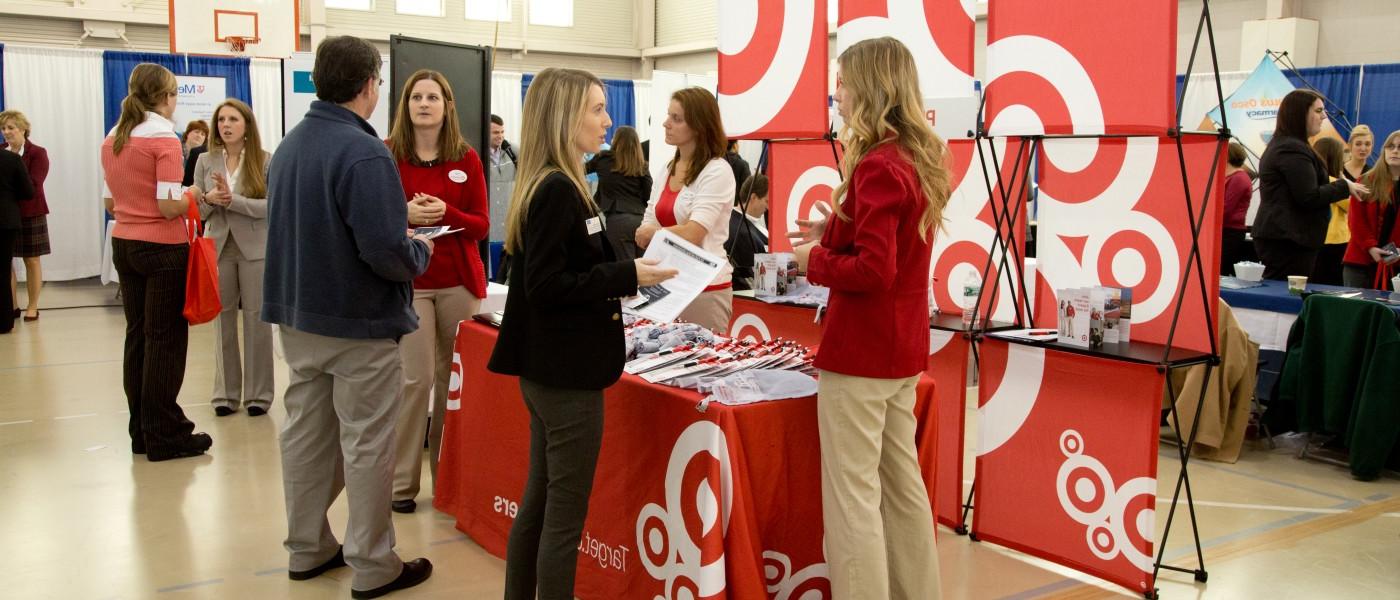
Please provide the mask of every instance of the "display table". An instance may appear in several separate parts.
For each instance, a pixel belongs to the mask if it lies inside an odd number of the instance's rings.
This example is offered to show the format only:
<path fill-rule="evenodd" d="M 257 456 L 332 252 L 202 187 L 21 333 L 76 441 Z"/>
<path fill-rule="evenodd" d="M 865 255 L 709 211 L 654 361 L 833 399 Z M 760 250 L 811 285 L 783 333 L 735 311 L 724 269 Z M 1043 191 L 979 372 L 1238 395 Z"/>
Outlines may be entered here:
<path fill-rule="evenodd" d="M 755 299 L 752 291 L 735 291 L 729 337 L 741 339 L 770 340 L 780 337 L 798 342 L 814 349 L 821 343 L 822 325 L 817 321 L 815 307 L 799 306 L 776 303 L 768 303 Z"/>
<path fill-rule="evenodd" d="M 626 376 L 606 392 L 604 437 L 580 553 L 575 595 L 584 599 L 679 597 L 732 598 L 801 597 L 808 590 L 830 596 L 823 556 L 819 448 L 814 399 L 785 400 L 735 407 L 713 404 L 698 412 L 699 393 L 648 384 L 638 378 Z M 459 325 L 452 388 L 449 393 L 434 506 L 456 518 L 456 526 L 490 553 L 504 558 L 510 528 L 525 483 L 529 450 L 528 419 L 516 378 L 490 373 L 485 366 L 497 335 L 496 329 L 471 320 Z M 933 381 L 925 377 L 918 386 L 916 442 L 926 484 L 932 489 L 935 442 Z"/>
<path fill-rule="evenodd" d="M 1220 288 L 1220 296 L 1232 309 L 1237 319 L 1255 342 L 1265 351 L 1283 351 L 1286 346 L 1287 336 L 1302 307 L 1303 297 L 1290 294 L 1285 281 L 1264 280 L 1262 286 L 1237 290 Z M 1361 291 L 1363 297 L 1369 299 L 1388 297 L 1390 293 L 1374 290 L 1357 290 L 1343 287 L 1313 284 L 1308 284 L 1306 292 L 1313 293 L 1327 291 Z M 1400 313 L 1400 305 L 1388 304 L 1390 308 Z"/>

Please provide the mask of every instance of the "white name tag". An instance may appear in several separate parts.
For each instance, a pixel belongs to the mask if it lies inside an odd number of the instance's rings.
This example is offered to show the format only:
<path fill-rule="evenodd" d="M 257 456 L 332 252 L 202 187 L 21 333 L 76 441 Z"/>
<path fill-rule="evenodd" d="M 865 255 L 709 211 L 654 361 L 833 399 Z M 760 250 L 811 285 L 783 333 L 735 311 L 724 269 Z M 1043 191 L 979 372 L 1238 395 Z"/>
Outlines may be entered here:
<path fill-rule="evenodd" d="M 468 178 L 467 174 L 462 170 L 454 169 L 449 172 L 448 176 L 450 180 L 456 183 L 465 183 Z"/>
<path fill-rule="evenodd" d="M 593 235 L 603 231 L 602 217 L 594 217 L 585 221 L 588 235 Z"/>

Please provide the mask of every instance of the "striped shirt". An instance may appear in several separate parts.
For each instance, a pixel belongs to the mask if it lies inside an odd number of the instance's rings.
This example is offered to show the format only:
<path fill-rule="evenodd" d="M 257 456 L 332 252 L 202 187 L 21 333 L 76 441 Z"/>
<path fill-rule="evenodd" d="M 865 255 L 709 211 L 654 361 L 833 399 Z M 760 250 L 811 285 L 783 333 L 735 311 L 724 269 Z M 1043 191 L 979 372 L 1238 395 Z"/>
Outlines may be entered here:
<path fill-rule="evenodd" d="M 159 211 L 156 199 L 178 199 L 182 191 L 183 164 L 181 144 L 171 121 L 153 112 L 147 112 L 145 121 L 135 127 L 119 155 L 113 152 L 115 127 L 106 137 L 101 148 L 102 165 L 104 172 L 104 197 L 113 198 L 115 223 L 112 237 L 166 244 L 187 244 L 187 231 L 183 218 L 166 219 Z"/>

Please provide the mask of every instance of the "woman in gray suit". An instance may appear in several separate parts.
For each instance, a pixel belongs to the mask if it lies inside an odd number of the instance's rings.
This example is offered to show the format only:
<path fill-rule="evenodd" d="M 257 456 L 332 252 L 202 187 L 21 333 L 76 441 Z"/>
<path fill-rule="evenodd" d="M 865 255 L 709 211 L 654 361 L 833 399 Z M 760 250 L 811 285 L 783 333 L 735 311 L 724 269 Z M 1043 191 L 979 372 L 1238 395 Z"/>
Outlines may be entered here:
<path fill-rule="evenodd" d="M 271 155 L 263 151 L 256 122 L 251 108 L 240 100 L 228 99 L 217 107 L 214 116 L 214 132 L 208 143 L 209 151 L 199 157 L 195 170 L 193 190 L 206 224 L 206 235 L 215 241 L 223 309 L 216 326 L 216 365 L 212 405 L 217 416 L 227 416 L 237 411 L 241 401 L 251 417 L 265 415 L 273 399 L 274 392 L 271 326 L 260 319 L 267 226 L 266 172 Z M 241 358 L 238 341 L 238 315 L 242 313 L 244 341 Z"/>

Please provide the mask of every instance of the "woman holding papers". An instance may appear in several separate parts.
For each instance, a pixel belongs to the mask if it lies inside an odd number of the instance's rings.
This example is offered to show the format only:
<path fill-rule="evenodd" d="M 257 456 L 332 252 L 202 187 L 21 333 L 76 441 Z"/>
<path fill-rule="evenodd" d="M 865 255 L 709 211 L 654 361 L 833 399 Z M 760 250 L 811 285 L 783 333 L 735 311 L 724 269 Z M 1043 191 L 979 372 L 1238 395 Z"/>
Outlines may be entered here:
<path fill-rule="evenodd" d="M 488 367 L 493 372 L 519 376 L 522 395 L 530 414 L 531 447 L 526 488 L 508 540 L 505 598 L 572 599 L 578 545 L 587 511 L 603 427 L 603 389 L 618 381 L 626 357 L 619 298 L 634 295 L 638 287 L 656 285 L 676 274 L 643 259 L 617 262 L 605 235 L 603 214 L 588 194 L 582 156 L 599 150 L 610 124 L 601 80 L 581 70 L 549 68 L 537 74 L 526 95 L 517 178 L 507 220 L 505 248 L 515 265 L 510 271 L 505 316 Z"/>
<path fill-rule="evenodd" d="M 859 42 L 840 54 L 834 99 L 843 118 L 843 182 L 834 192 L 835 217 L 815 224 L 806 232 L 808 242 L 795 248 L 799 266 L 806 269 L 810 282 L 831 288 L 829 307 L 815 366 L 820 369 L 818 407 L 826 554 L 834 598 L 939 598 L 939 575 L 929 497 L 918 465 L 914 443 L 916 423 L 913 414 L 916 384 L 927 363 L 929 336 L 927 307 L 931 249 L 950 191 L 946 144 L 931 130 L 923 112 L 917 71 L 911 54 L 899 41 L 886 37 Z"/>
<path fill-rule="evenodd" d="M 460 133 L 452 89 L 444 76 L 433 70 L 418 70 L 405 81 L 388 143 L 400 171 L 411 226 L 444 226 L 461 231 L 439 236 L 427 270 L 413 281 L 413 307 L 419 319 L 419 328 L 402 339 L 400 345 L 404 376 L 404 397 L 396 430 L 396 464 L 391 507 L 398 513 L 414 512 L 420 481 L 429 392 L 433 391 L 431 430 L 428 434 L 430 469 L 435 477 L 458 322 L 476 315 L 486 294 L 485 272 L 477 245 L 488 233 L 487 193 L 482 161 Z"/>
<path fill-rule="evenodd" d="M 672 95 L 664 125 L 666 143 L 678 149 L 666 172 L 667 176 L 660 185 L 653 186 L 652 196 L 636 236 L 638 246 L 645 249 L 658 231 L 664 228 L 721 259 L 726 256 L 724 245 L 729 235 L 729 212 L 734 200 L 736 184 L 731 166 L 725 159 L 726 139 L 716 99 L 709 91 L 698 86 L 677 91 Z M 709 286 L 679 315 L 679 319 L 695 323 L 721 333 L 727 333 L 732 312 L 732 267 L 726 262 Z"/>
<path fill-rule="evenodd" d="M 206 234 L 213 239 L 218 255 L 219 290 L 222 307 L 215 330 L 215 376 L 211 403 L 217 417 L 229 416 L 245 405 L 249 416 L 265 416 L 274 398 L 273 349 L 271 325 L 261 320 L 267 225 L 267 168 L 272 154 L 263 151 L 254 112 L 246 103 L 230 98 L 217 107 L 213 115 L 216 130 L 208 142 L 208 150 L 197 158 L 191 190 L 206 224 Z M 241 314 L 243 328 L 243 347 L 240 355 L 238 325 Z"/>

